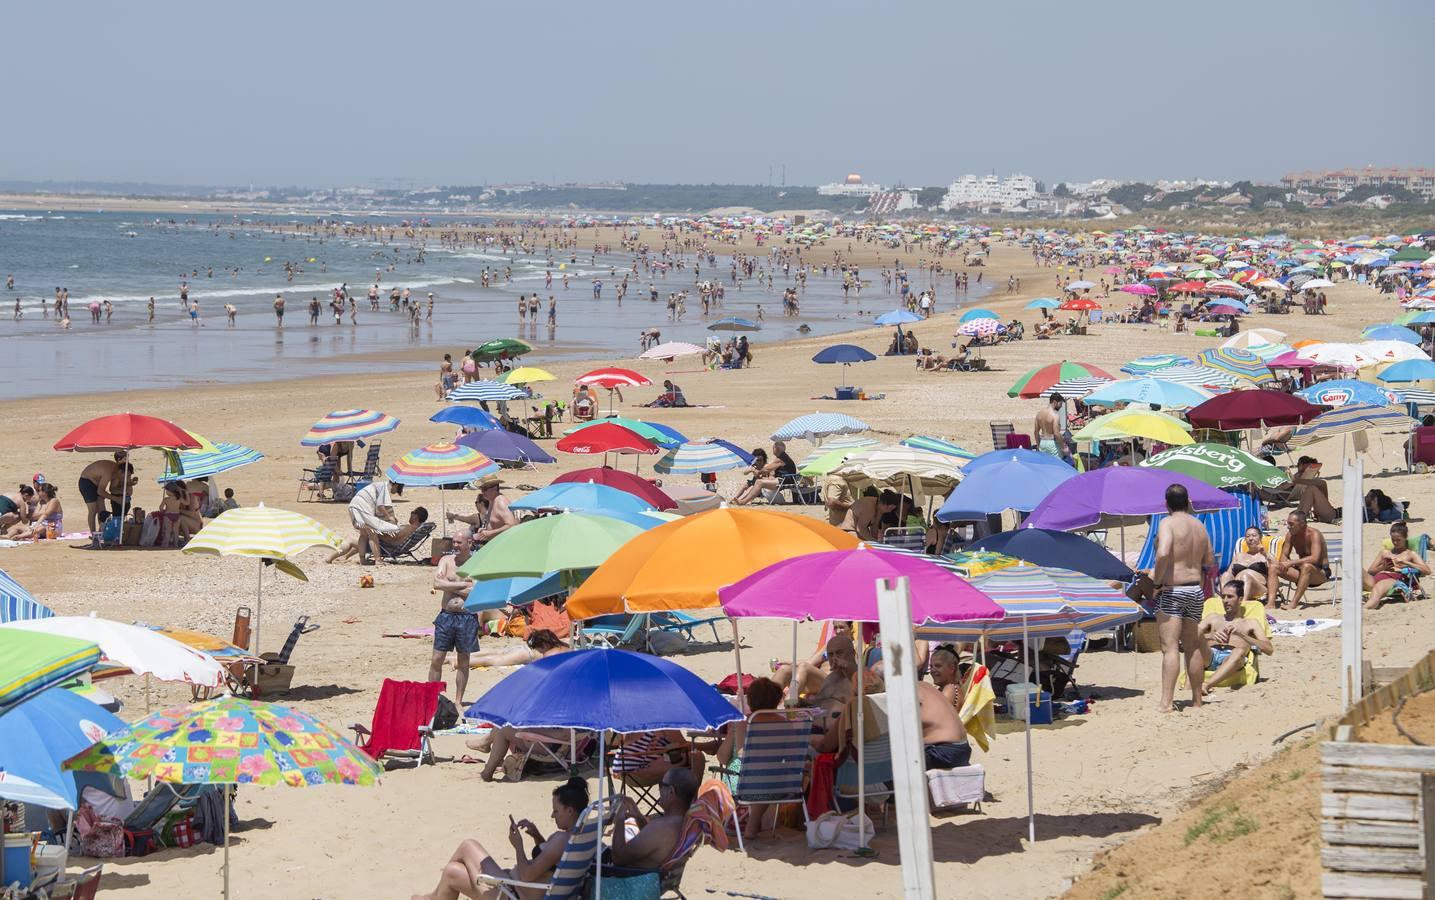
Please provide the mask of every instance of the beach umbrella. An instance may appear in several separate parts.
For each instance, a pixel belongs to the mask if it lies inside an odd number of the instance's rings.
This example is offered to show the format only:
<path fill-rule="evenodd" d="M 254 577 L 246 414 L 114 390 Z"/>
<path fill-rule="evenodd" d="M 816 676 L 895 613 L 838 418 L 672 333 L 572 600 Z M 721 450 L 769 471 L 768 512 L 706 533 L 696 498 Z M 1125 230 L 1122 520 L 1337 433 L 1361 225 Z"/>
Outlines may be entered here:
<path fill-rule="evenodd" d="M 1421 336 L 1413 330 L 1402 325 L 1390 324 L 1373 324 L 1362 330 L 1362 336 L 1369 340 L 1390 341 L 1398 341 L 1417 346 L 1421 344 Z"/>
<path fill-rule="evenodd" d="M 721 319 L 708 325 L 708 330 L 713 331 L 746 332 L 753 332 L 761 330 L 761 324 L 749 319 L 734 316 Z"/>
<path fill-rule="evenodd" d="M 848 458 L 861 451 L 881 446 L 880 441 L 856 435 L 832 438 L 824 441 L 798 461 L 799 474 L 810 476 L 825 475 Z"/>
<path fill-rule="evenodd" d="M 701 354 L 705 352 L 705 348 L 694 344 L 683 342 L 667 342 L 648 349 L 640 354 L 638 358 L 670 360 L 680 356 Z"/>
<path fill-rule="evenodd" d="M 1157 293 L 1156 289 L 1146 284 L 1136 283 L 1134 284 L 1126 284 L 1119 287 L 1118 290 L 1124 292 L 1135 295 L 1144 296 L 1152 296 Z"/>
<path fill-rule="evenodd" d="M 652 482 L 635 474 L 618 470 L 605 466 L 576 470 L 560 475 L 553 479 L 553 484 L 576 482 L 590 482 L 610 486 L 633 494 L 650 503 L 656 510 L 674 510 L 679 505 Z"/>
<path fill-rule="evenodd" d="M 655 656 L 605 648 L 592 648 L 544 657 L 511 673 L 472 704 L 466 713 L 470 718 L 518 728 L 560 728 L 597 731 L 600 759 L 605 758 L 606 734 L 610 731 L 622 734 L 655 732 L 668 729 L 708 732 L 744 718 L 743 713 L 702 679 L 677 664 Z M 594 896 L 603 896 L 600 853 L 593 862 L 596 870 Z M 603 783 L 599 778 L 598 807 L 603 810 Z"/>
<path fill-rule="evenodd" d="M 563 434 L 573 435 L 606 423 L 616 425 L 628 430 L 647 440 L 666 448 L 675 446 L 687 440 L 685 436 L 671 427 L 654 422 L 643 421 L 621 416 L 608 416 L 570 427 Z"/>
<path fill-rule="evenodd" d="M 959 483 L 963 477 L 962 462 L 950 455 L 899 445 L 858 451 L 829 471 L 851 483 L 860 490 L 868 486 L 891 487 L 905 494 L 911 494 L 915 502 L 920 504 L 924 495 L 944 495 Z"/>
<path fill-rule="evenodd" d="M 978 318 L 969 321 L 960 323 L 955 332 L 956 336 L 979 337 L 988 337 L 1002 332 L 1006 329 L 996 319 Z"/>
<path fill-rule="evenodd" d="M 669 450 L 654 465 L 654 470 L 662 474 L 689 475 L 711 473 L 750 466 L 751 461 L 723 446 L 709 441 L 683 443 Z"/>
<path fill-rule="evenodd" d="M 936 514 L 937 521 L 945 522 L 978 519 L 1010 509 L 1026 512 L 1036 507 L 1046 495 L 1058 485 L 1076 475 L 1076 470 L 1059 459 L 1047 454 L 1026 450 L 1003 450 L 981 455 L 967 464 L 963 481 L 950 493 Z"/>
<path fill-rule="evenodd" d="M 1322 382 L 1294 392 L 1296 396 L 1316 405 L 1331 407 L 1341 407 L 1351 404 L 1371 404 L 1379 406 L 1386 406 L 1397 401 L 1394 393 L 1369 382 L 1353 379 L 1343 379 Z"/>
<path fill-rule="evenodd" d="M 1052 385 L 1041 392 L 1041 398 L 1049 400 L 1053 395 L 1060 394 L 1064 399 L 1073 400 L 1082 400 L 1095 391 L 1111 383 L 1111 380 L 1103 377 L 1081 377 L 1060 381 Z"/>
<path fill-rule="evenodd" d="M 1140 523 L 1148 516 L 1166 511 L 1165 492 L 1173 484 L 1180 484 L 1187 489 L 1194 513 L 1235 507 L 1238 503 L 1232 496 L 1199 480 L 1171 471 L 1125 466 L 1111 466 L 1083 473 L 1062 483 L 1050 492 L 1023 523 L 1023 527 L 1069 531 L 1101 527 L 1114 527 Z"/>
<path fill-rule="evenodd" d="M 389 466 L 385 474 L 389 481 L 407 486 L 439 488 L 441 505 L 440 519 L 446 537 L 446 499 L 443 490 L 446 486 L 464 486 L 479 478 L 499 471 L 499 465 L 484 454 L 468 446 L 445 441 L 410 451 L 402 456 Z"/>
<path fill-rule="evenodd" d="M 1176 354 L 1163 353 L 1144 356 L 1135 359 L 1122 366 L 1119 371 L 1123 373 L 1140 376 L 1145 375 L 1160 369 L 1178 365 L 1191 365 L 1195 362 L 1188 357 Z"/>
<path fill-rule="evenodd" d="M 104 662 L 130 670 L 133 674 L 151 676 L 163 681 L 181 682 L 199 687 L 214 688 L 224 686 L 226 673 L 213 658 L 149 628 L 112 621 L 91 615 L 54 617 L 13 622 L 0 626 L 0 641 L 7 640 L 15 634 L 25 632 L 61 636 L 94 643 L 99 646 Z"/>
<path fill-rule="evenodd" d="M 568 600 L 567 611 L 575 619 L 618 613 L 710 608 L 718 605 L 717 590 L 775 562 L 802 554 L 856 547 L 857 538 L 814 518 L 767 509 L 721 508 L 686 517 L 641 533 L 611 555 Z"/>
<path fill-rule="evenodd" d="M 974 308 L 963 312 L 959 319 L 959 323 L 965 323 L 985 319 L 987 320 L 1000 321 L 1000 316 L 996 313 L 988 309 L 980 308 Z"/>
<path fill-rule="evenodd" d="M 1394 383 L 1414 382 L 1435 379 L 1435 362 L 1428 359 L 1418 359 L 1394 363 L 1376 376 L 1381 382 Z"/>
<path fill-rule="evenodd" d="M 1417 424 L 1404 410 L 1384 404 L 1352 403 L 1324 413 L 1296 428 L 1290 441 L 1295 444 L 1303 445 L 1336 436 L 1375 430 L 1391 431 L 1396 430 L 1407 431 Z"/>
<path fill-rule="evenodd" d="M 54 611 L 38 601 L 22 586 L 2 569 L 0 569 L 0 623 L 49 617 L 54 615 Z"/>
<path fill-rule="evenodd" d="M 1286 334 L 1274 329 L 1258 328 L 1240 332 L 1222 342 L 1221 347 L 1251 350 L 1259 346 L 1279 344 L 1286 339 Z"/>
<path fill-rule="evenodd" d="M 956 444 L 941 438 L 920 435 L 907 438 L 899 442 L 902 445 L 948 455 L 964 460 L 970 460 L 975 458 L 976 454 L 963 448 Z"/>
<path fill-rule="evenodd" d="M 460 385 L 449 392 L 446 398 L 450 403 L 469 401 L 476 402 L 500 402 L 523 399 L 530 399 L 530 394 L 518 386 L 497 381 L 481 380 Z"/>
<path fill-rule="evenodd" d="M 512 338 L 502 338 L 490 340 L 484 343 L 470 353 L 471 358 L 476 362 L 481 363 L 502 359 L 519 357 L 532 351 L 532 347 L 523 341 Z"/>
<path fill-rule="evenodd" d="M 458 570 L 458 574 L 477 579 L 521 576 L 538 577 L 553 572 L 571 572 L 595 568 L 621 547 L 643 532 L 642 528 L 616 518 L 587 512 L 565 512 L 528 520 L 506 530 L 477 550 Z"/>
<path fill-rule="evenodd" d="M 1300 287 L 1300 291 L 1330 288 L 1335 286 L 1334 282 L 1323 278 L 1316 278 L 1303 282 Z"/>
<path fill-rule="evenodd" d="M 195 449 L 165 452 L 165 472 L 156 480 L 161 483 L 182 479 L 208 477 L 261 460 L 264 456 L 257 451 L 232 442 L 213 443 L 199 436 L 193 435 L 202 445 Z"/>
<path fill-rule="evenodd" d="M 399 418 L 374 410 L 351 409 L 331 412 L 313 425 L 301 440 L 301 446 L 316 447 L 333 442 L 354 441 L 393 431 L 400 423 Z"/>
<path fill-rule="evenodd" d="M 1229 431 L 1300 424 L 1316 417 L 1322 410 L 1302 399 L 1282 392 L 1269 390 L 1247 390 L 1223 394 L 1187 411 L 1186 418 L 1193 426 Z"/>
<path fill-rule="evenodd" d="M 815 413 L 794 418 L 777 429 L 771 436 L 772 441 L 804 438 L 810 441 L 816 441 L 832 435 L 855 434 L 871 429 L 868 424 L 851 416 L 838 413 Z"/>
<path fill-rule="evenodd" d="M 894 326 L 919 322 L 923 320 L 921 316 L 903 309 L 898 308 L 878 316 L 874 320 L 874 324 L 885 326 Z"/>
<path fill-rule="evenodd" d="M 1398 402 L 1421 407 L 1428 406 L 1435 406 L 1435 392 L 1423 390 L 1407 390 L 1397 392 L 1397 398 Z"/>
<path fill-rule="evenodd" d="M 1059 309 L 1063 311 L 1073 311 L 1085 312 L 1103 309 L 1102 306 L 1093 299 L 1086 297 L 1071 297 L 1065 301 L 1060 305 Z"/>
<path fill-rule="evenodd" d="M 1094 578 L 1125 583 L 1134 580 L 1135 574 L 1128 566 L 1099 544 L 1083 536 L 1063 531 L 1032 527 L 1024 527 L 990 535 L 968 546 L 968 551 L 986 551 L 1040 566 L 1069 569 Z"/>
<path fill-rule="evenodd" d="M 499 463 L 523 463 L 530 467 L 535 463 L 554 463 L 555 459 L 528 437 L 501 429 L 495 429 L 464 434 L 455 441 L 461 447 L 469 448 Z"/>
<path fill-rule="evenodd" d="M 812 357 L 812 361 L 821 364 L 839 364 L 848 365 L 861 362 L 872 361 L 877 358 L 873 353 L 861 347 L 851 344 L 836 344 L 823 349 Z"/>
<path fill-rule="evenodd" d="M 1064 289 L 1068 292 L 1074 292 L 1082 290 L 1088 290 L 1097 286 L 1093 283 L 1085 280 L 1077 280 L 1067 284 Z"/>
<path fill-rule="evenodd" d="M 1103 369 L 1087 363 L 1062 361 L 1062 362 L 1036 368 L 1027 372 L 1008 389 L 1007 395 L 1011 397 L 1034 398 L 1040 396 L 1043 391 L 1060 381 L 1084 377 L 1097 377 L 1113 380 L 1112 376 Z"/>
<path fill-rule="evenodd" d="M 1200 351 L 1197 356 L 1198 363 L 1258 384 L 1275 382 L 1275 377 L 1261 358 L 1247 350 L 1231 347 L 1217 347 Z"/>
<path fill-rule="evenodd" d="M 1228 389 L 1235 385 L 1239 379 L 1231 373 L 1203 365 L 1188 365 L 1180 364 L 1156 369 L 1149 372 L 1149 377 L 1197 387 L 1209 390 L 1219 390 Z"/>
<path fill-rule="evenodd" d="M 172 784 L 269 785 L 284 784 L 295 788 L 329 784 L 368 786 L 377 785 L 382 767 L 330 727 L 297 708 L 224 697 L 213 700 L 161 710 L 112 734 L 66 762 L 70 770 L 116 772 L 133 779 L 151 778 Z M 228 835 L 230 789 L 224 788 L 224 897 L 229 897 Z"/>
<path fill-rule="evenodd" d="M 341 542 L 335 533 L 308 516 L 260 504 L 253 507 L 243 507 L 227 510 L 203 526 L 183 548 L 183 552 L 224 556 L 242 556 L 255 558 L 261 563 L 256 569 L 256 605 L 254 621 L 254 647 L 258 649 L 262 620 L 262 580 L 264 564 L 268 562 L 291 576 L 306 580 L 301 571 L 288 559 L 312 547 L 321 546 L 337 549 Z"/>
<path fill-rule="evenodd" d="M 8 636 L 0 645 L 0 722 L 9 710 L 46 689 L 91 669 L 99 662 L 101 654 L 98 646 L 92 642 L 45 634 L 22 632 Z"/>
<path fill-rule="evenodd" d="M 451 405 L 440 410 L 430 417 L 431 422 L 453 424 L 463 428 L 486 430 L 501 429 L 501 425 L 497 419 L 480 408 L 458 405 Z"/>
<path fill-rule="evenodd" d="M 1300 356 L 1322 365 L 1331 366 L 1349 370 L 1355 370 L 1376 364 L 1377 359 L 1356 344 L 1333 342 L 1321 342 L 1300 347 Z"/>
<path fill-rule="evenodd" d="M 628 369 L 616 367 L 603 367 L 580 375 L 575 380 L 575 384 L 599 386 L 609 390 L 622 387 L 630 387 L 651 385 L 652 381 L 638 372 Z"/>
<path fill-rule="evenodd" d="M 1372 357 L 1379 363 L 1396 362 L 1431 358 L 1419 347 L 1402 341 L 1392 340 L 1369 340 L 1356 345 L 1360 351 Z"/>
<path fill-rule="evenodd" d="M 1154 378 L 1148 376 L 1107 383 L 1087 395 L 1083 401 L 1089 406 L 1113 406 L 1119 403 L 1138 403 L 1150 405 L 1159 405 L 1163 408 L 1181 409 L 1197 405 L 1211 398 L 1211 392 L 1196 387 Z"/>
<path fill-rule="evenodd" d="M 1040 298 L 1036 298 L 1028 302 L 1023 308 L 1028 310 L 1043 309 L 1056 309 L 1060 307 L 1061 301 L 1055 298 L 1045 297 Z"/>
<path fill-rule="evenodd" d="M 1204 482 L 1217 488 L 1232 488 L 1251 483 L 1258 488 L 1278 488 L 1289 482 L 1289 477 L 1283 470 L 1243 450 L 1222 444 L 1210 443 L 1197 443 L 1192 445 L 1173 447 L 1153 455 L 1141 462 L 1141 466 L 1175 472 Z"/>
<path fill-rule="evenodd" d="M 660 446 L 624 426 L 609 422 L 596 422 L 581 430 L 564 436 L 555 445 L 559 451 L 576 454 L 638 453 L 647 454 L 660 453 Z"/>
<path fill-rule="evenodd" d="M 567 589 L 563 582 L 563 572 L 551 572 L 546 575 L 536 577 L 524 576 L 479 580 L 475 582 L 466 597 L 464 609 L 469 612 L 502 609 L 510 605 L 520 606 L 545 598 L 566 593 Z"/>
<path fill-rule="evenodd" d="M 523 366 L 502 373 L 496 376 L 494 380 L 507 384 L 513 385 L 556 380 L 556 376 L 541 368 L 528 366 Z"/>
<path fill-rule="evenodd" d="M 549 485 L 510 503 L 510 508 L 518 510 L 615 511 L 643 512 L 653 509 L 652 505 L 637 496 L 615 488 L 589 482 L 567 482 Z"/>
<path fill-rule="evenodd" d="M 97 704 L 60 687 L 51 687 L 31 697 L 0 716 L 0 798 L 56 809 L 75 811 L 80 803 L 73 773 L 64 768 L 65 761 L 125 726 L 124 722 Z"/>
<path fill-rule="evenodd" d="M 1183 445 L 1193 442 L 1189 435 L 1190 425 L 1174 417 L 1160 412 L 1138 408 L 1128 408 L 1100 416 L 1092 420 L 1072 436 L 1077 440 L 1096 441 L 1142 438 L 1172 445 Z"/>
<path fill-rule="evenodd" d="M 146 448 L 176 450 L 193 449 L 201 446 L 200 441 L 188 432 L 171 422 L 153 417 L 129 413 L 123 413 L 100 417 L 86 422 L 72 430 L 54 444 L 53 449 L 60 451 L 80 451 L 105 452 Z"/>

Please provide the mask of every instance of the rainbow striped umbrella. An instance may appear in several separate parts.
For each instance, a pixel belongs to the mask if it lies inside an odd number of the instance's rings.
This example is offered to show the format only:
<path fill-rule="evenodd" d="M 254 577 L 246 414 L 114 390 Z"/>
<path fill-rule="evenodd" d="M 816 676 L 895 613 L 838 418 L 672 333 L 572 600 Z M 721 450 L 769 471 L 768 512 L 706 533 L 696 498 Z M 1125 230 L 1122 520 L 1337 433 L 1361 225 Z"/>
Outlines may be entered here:
<path fill-rule="evenodd" d="M 1015 382 L 1007 391 L 1008 396 L 1013 397 L 1032 398 L 1039 397 L 1043 391 L 1061 381 L 1086 377 L 1096 377 L 1114 380 L 1109 373 L 1093 365 L 1079 362 L 1063 361 L 1030 370 Z"/>
<path fill-rule="evenodd" d="M 1067 569 L 1019 564 L 994 570 L 972 579 L 972 584 L 1003 607 L 1008 618 L 996 621 L 949 623 L 938 626 L 923 626 L 918 629 L 918 638 L 964 641 L 1017 639 L 1023 635 L 1023 618 L 1028 635 L 1064 634 L 1074 628 L 1092 631 L 1107 629 L 1137 621 L 1143 614 L 1140 607 L 1106 582 Z"/>
<path fill-rule="evenodd" d="M 408 452 L 395 461 L 386 471 L 386 477 L 391 481 L 410 486 L 438 486 L 454 484 L 465 484 L 485 475 L 499 471 L 499 465 L 482 453 L 469 447 L 446 442 L 440 442 Z"/>
<path fill-rule="evenodd" d="M 1190 358 L 1179 354 L 1159 353 L 1140 357 L 1129 362 L 1121 367 L 1119 371 L 1128 374 L 1140 376 L 1148 374 L 1156 370 L 1178 365 L 1191 365 L 1195 362 Z"/>
<path fill-rule="evenodd" d="M 313 425 L 301 441 L 301 446 L 314 447 L 336 441 L 352 441 L 392 431 L 398 427 L 400 420 L 393 416 L 374 410 L 351 409 L 331 412 Z"/>
<path fill-rule="evenodd" d="M 264 459 L 263 455 L 257 451 L 232 442 L 211 443 L 196 435 L 202 445 L 199 449 L 178 451 L 165 451 L 165 471 L 156 481 L 162 483 L 183 479 L 207 477 Z"/>
<path fill-rule="evenodd" d="M 1218 347 L 1204 350 L 1197 355 L 1198 363 L 1213 368 L 1224 371 L 1257 384 L 1275 383 L 1275 377 L 1262 359 L 1250 351 L 1233 347 Z"/>

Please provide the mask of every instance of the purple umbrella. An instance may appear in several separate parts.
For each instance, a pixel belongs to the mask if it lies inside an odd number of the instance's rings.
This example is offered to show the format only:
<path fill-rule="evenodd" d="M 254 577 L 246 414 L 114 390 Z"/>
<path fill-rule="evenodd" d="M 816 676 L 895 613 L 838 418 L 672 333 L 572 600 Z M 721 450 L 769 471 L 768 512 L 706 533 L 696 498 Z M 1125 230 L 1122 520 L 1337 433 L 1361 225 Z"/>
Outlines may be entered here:
<path fill-rule="evenodd" d="M 945 622 L 1004 618 L 1002 607 L 958 575 L 918 556 L 865 549 L 826 551 L 782 560 L 718 591 L 725 614 L 734 617 L 767 617 L 802 620 L 878 621 L 875 581 L 908 577 L 913 623 Z"/>
<path fill-rule="evenodd" d="M 1043 528 L 1062 531 L 1133 524 L 1150 515 L 1166 512 L 1165 491 L 1172 484 L 1181 484 L 1187 489 L 1194 513 L 1238 506 L 1236 499 L 1229 494 L 1194 478 L 1164 470 L 1115 466 L 1100 469 L 1075 476 L 1056 487 L 1033 511 L 1023 524 L 1024 528 Z"/>
<path fill-rule="evenodd" d="M 504 430 L 495 429 L 475 432 L 464 435 L 457 440 L 458 445 L 474 449 L 499 462 L 554 463 L 555 459 L 527 437 Z"/>

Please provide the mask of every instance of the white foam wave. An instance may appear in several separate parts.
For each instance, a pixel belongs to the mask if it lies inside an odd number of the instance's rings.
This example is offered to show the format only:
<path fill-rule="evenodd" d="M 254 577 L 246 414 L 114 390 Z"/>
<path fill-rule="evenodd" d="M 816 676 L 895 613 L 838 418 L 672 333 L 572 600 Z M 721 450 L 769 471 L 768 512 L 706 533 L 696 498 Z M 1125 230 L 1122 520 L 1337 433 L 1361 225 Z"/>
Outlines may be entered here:
<path fill-rule="evenodd" d="M 328 295 L 342 284 L 338 280 L 329 283 L 309 284 L 288 283 L 268 286 L 239 287 L 216 290 L 191 289 L 189 297 L 196 300 L 221 300 L 229 298 L 252 296 L 272 296 L 276 294 L 294 295 L 323 293 Z M 380 282 L 380 288 L 387 303 L 387 292 L 393 288 L 416 290 L 458 284 L 473 284 L 473 279 L 451 276 L 442 276 L 430 279 Z M 137 302 L 147 302 L 151 295 L 158 301 L 177 301 L 177 295 L 172 288 L 156 294 L 131 294 L 109 295 L 99 292 L 85 295 L 85 300 L 92 296 L 97 299 L 107 298 L 116 303 Z M 349 292 L 365 304 L 368 283 L 349 282 Z M 76 294 L 74 299 L 80 299 L 80 295 Z"/>

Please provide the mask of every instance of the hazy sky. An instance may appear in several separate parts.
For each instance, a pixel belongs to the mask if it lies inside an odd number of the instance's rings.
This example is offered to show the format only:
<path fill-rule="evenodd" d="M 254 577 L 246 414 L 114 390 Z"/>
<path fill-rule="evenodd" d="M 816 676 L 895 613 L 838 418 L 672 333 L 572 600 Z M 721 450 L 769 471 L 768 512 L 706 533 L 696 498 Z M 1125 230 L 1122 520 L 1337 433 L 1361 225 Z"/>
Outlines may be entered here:
<path fill-rule="evenodd" d="M 1273 179 L 1292 169 L 1353 165 L 1435 165 L 1435 126 L 1427 87 L 1435 11 L 1429 0 L 1173 2 L 798 2 L 430 2 L 143 2 L 6 4 L 4 135 L 0 179 L 79 179 L 221 184 L 497 183 L 522 180 L 764 183 L 785 164 L 788 184 L 817 184 L 857 171 L 870 180 L 934 186 L 968 171 L 1025 172 L 1043 180 L 1180 177 Z"/>

